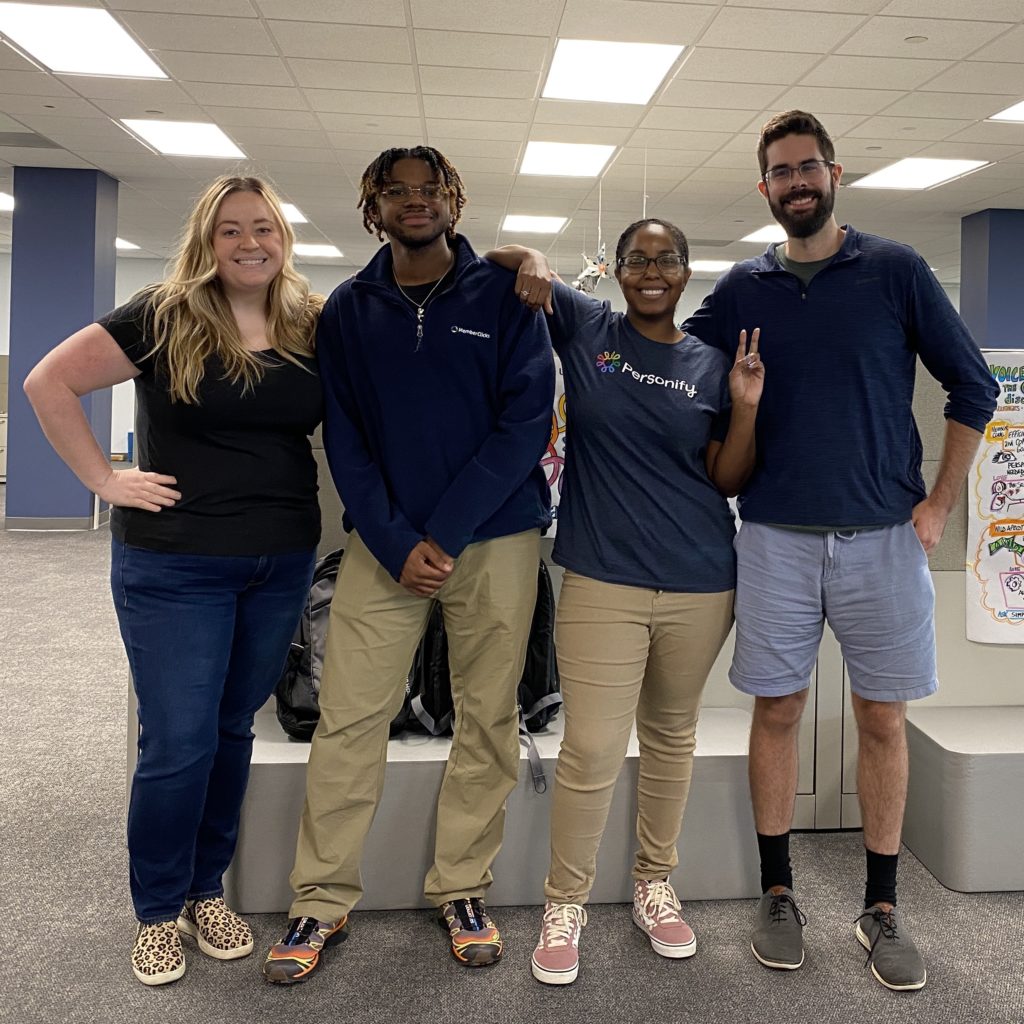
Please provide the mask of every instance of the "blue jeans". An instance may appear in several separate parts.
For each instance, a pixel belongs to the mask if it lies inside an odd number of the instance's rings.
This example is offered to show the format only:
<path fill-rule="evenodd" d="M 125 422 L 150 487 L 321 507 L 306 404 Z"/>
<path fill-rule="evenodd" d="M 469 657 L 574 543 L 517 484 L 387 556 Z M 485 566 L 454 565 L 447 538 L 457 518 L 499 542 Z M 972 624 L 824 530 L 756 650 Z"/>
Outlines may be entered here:
<path fill-rule="evenodd" d="M 233 856 L 251 756 L 253 716 L 274 690 L 306 600 L 315 561 L 315 551 L 252 557 L 195 555 L 161 552 L 125 545 L 113 539 L 111 581 L 114 602 L 136 690 L 140 728 L 139 751 L 127 817 L 131 891 L 136 915 L 143 924 L 175 919 L 186 899 L 218 896 L 223 893 L 222 876 Z"/>

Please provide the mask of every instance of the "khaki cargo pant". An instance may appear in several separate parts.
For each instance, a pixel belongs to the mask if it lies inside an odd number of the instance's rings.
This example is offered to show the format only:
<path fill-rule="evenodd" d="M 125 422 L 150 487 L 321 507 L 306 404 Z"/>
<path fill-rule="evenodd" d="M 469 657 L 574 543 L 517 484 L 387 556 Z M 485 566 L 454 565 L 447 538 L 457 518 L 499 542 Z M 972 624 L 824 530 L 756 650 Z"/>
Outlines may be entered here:
<path fill-rule="evenodd" d="M 551 813 L 551 865 L 544 889 L 547 900 L 585 904 L 595 879 L 597 853 L 635 720 L 639 745 L 639 765 L 637 835 L 639 844 L 632 877 L 647 880 L 666 877 L 678 864 L 676 845 L 689 789 L 700 702 L 706 679 L 732 624 L 733 593 L 674 593 L 600 582 L 566 570 L 557 610 L 556 643 L 564 704 L 564 735 L 557 763 Z"/>
<path fill-rule="evenodd" d="M 359 867 L 364 843 L 378 805 L 384 781 L 390 723 L 402 705 L 410 665 L 429 616 L 431 601 L 410 594 L 390 576 L 353 532 L 343 559 L 331 609 L 320 695 L 321 718 L 313 739 L 308 767 L 306 797 L 290 883 L 296 895 L 289 914 L 336 921 L 350 911 L 362 895 Z M 539 555 L 539 531 L 533 530 L 468 546 L 436 597 L 442 605 L 448 639 L 455 721 L 452 745 L 438 800 L 435 857 L 425 881 L 425 895 L 435 906 L 457 897 L 483 896 L 492 880 L 490 866 L 501 845 L 506 798 L 518 780 L 519 751 L 516 689 L 523 670 L 527 640 L 535 603 Z"/>

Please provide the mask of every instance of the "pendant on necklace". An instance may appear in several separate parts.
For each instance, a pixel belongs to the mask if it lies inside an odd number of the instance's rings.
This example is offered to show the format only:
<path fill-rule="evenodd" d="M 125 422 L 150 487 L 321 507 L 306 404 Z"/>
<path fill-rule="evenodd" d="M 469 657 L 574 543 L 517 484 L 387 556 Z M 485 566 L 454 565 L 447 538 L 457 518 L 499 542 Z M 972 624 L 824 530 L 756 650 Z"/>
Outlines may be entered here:
<path fill-rule="evenodd" d="M 416 332 L 417 342 L 416 347 L 414 351 L 420 351 L 421 343 L 423 336 L 423 322 L 425 311 L 425 307 L 417 307 L 417 334 Z"/>

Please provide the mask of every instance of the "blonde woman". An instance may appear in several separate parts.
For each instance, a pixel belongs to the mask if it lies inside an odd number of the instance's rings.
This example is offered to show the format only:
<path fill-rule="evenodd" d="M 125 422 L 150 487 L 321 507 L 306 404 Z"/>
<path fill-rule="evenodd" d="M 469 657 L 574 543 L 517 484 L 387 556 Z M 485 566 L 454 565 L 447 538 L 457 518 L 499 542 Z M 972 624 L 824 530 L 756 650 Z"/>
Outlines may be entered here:
<path fill-rule="evenodd" d="M 312 348 L 321 301 L 292 267 L 293 234 L 270 187 L 255 177 L 221 177 L 208 188 L 191 213 L 170 277 L 59 344 L 33 370 L 23 385 L 49 441 L 83 484 L 112 506 L 112 593 L 138 697 L 140 740 L 128 818 L 131 893 L 139 926 L 130 960 L 136 977 L 147 986 L 173 982 L 186 971 L 180 933 L 194 936 L 203 952 L 220 960 L 246 956 L 254 946 L 249 926 L 224 904 L 221 877 L 233 854 L 250 759 L 253 715 L 273 691 L 308 590 L 320 528 L 315 464 L 308 437 L 321 419 L 321 392 Z M 134 379 L 137 402 L 138 468 L 113 471 L 81 411 L 80 395 Z"/>

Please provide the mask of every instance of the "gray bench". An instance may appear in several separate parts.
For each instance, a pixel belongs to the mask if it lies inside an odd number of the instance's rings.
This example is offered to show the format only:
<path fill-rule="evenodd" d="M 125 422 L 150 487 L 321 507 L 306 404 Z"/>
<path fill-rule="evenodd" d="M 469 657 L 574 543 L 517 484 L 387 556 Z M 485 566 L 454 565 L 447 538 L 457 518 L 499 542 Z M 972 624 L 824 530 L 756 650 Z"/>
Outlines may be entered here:
<path fill-rule="evenodd" d="M 683 899 L 749 898 L 759 896 L 757 848 L 747 784 L 747 745 L 751 715 L 742 709 L 706 708 L 699 722 L 692 788 L 679 847 L 680 867 L 673 879 Z M 225 879 L 226 898 L 240 913 L 286 912 L 292 898 L 288 883 L 302 803 L 309 746 L 288 741 L 268 706 L 258 714 L 250 783 L 242 813 L 237 855 Z M 409 733 L 390 741 L 384 796 L 366 844 L 362 868 L 365 896 L 361 906 L 367 910 L 425 907 L 421 887 L 432 857 L 434 808 L 450 741 Z M 543 883 L 548 863 L 550 793 L 535 792 L 526 756 L 522 756 L 519 785 L 509 798 L 504 844 L 494 866 L 494 883 L 487 898 L 492 905 L 542 905 Z M 597 881 L 591 898 L 595 902 L 628 902 L 632 897 L 630 871 L 635 845 L 637 746 L 634 736 L 616 790 L 599 858 Z M 547 778 L 551 781 L 561 737 L 561 716 L 549 731 L 535 737 Z"/>
<path fill-rule="evenodd" d="M 910 779 L 903 837 L 905 844 L 946 888 L 967 892 L 1024 889 L 1024 706 L 970 707 L 921 707 L 908 709 L 908 736 Z"/>

